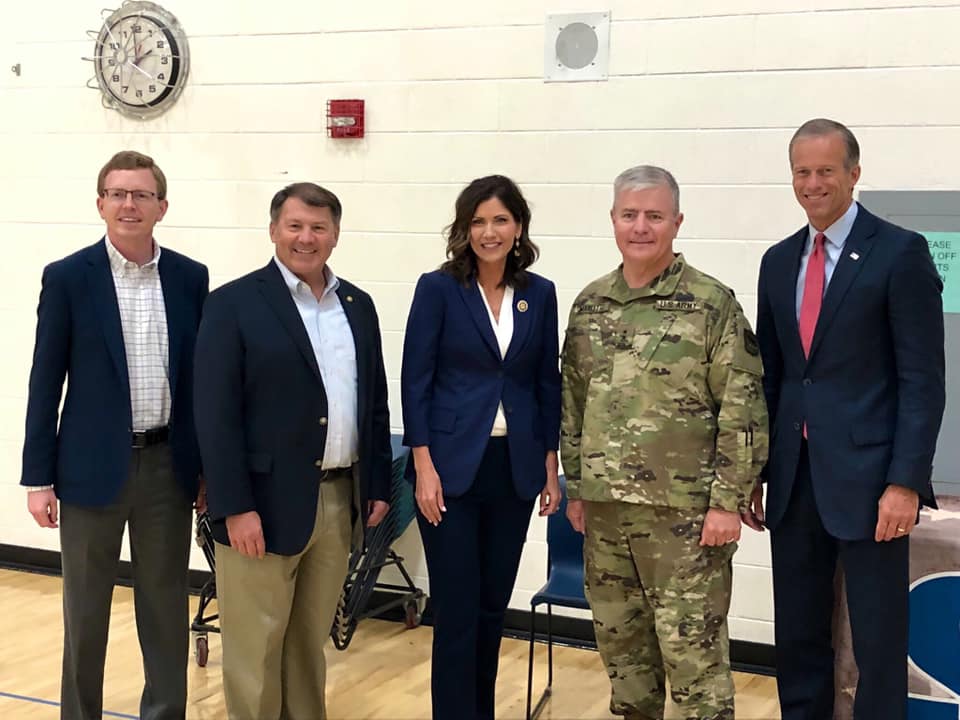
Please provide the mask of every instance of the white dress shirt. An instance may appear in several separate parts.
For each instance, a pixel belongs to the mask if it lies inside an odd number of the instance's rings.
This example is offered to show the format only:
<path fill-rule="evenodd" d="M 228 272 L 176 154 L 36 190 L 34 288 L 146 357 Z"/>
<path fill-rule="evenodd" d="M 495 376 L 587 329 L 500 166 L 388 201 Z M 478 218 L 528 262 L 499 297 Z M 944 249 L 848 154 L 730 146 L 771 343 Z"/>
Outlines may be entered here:
<path fill-rule="evenodd" d="M 858 206 L 855 200 L 842 216 L 824 231 L 825 273 L 823 291 L 825 296 L 829 284 L 857 215 Z M 814 238 L 820 232 L 810 224 L 808 236 L 801 258 L 796 290 L 796 311 L 798 322 L 803 295 L 807 265 L 814 246 Z"/>
<path fill-rule="evenodd" d="M 358 407 L 356 350 L 352 331 L 336 291 L 340 283 L 328 265 L 324 268 L 325 288 L 319 301 L 313 294 L 308 284 L 302 281 L 275 256 L 274 261 L 282 274 L 306 329 L 322 378 L 328 406 L 326 443 L 323 454 L 322 469 L 348 467 L 358 460 Z"/>
<path fill-rule="evenodd" d="M 168 425 L 170 416 L 171 398 L 169 379 L 169 339 L 164 299 L 158 266 L 161 250 L 155 241 L 153 259 L 141 266 L 125 258 L 107 236 L 105 243 L 117 297 L 127 364 L 132 416 L 132 431 L 139 432 Z"/>
<path fill-rule="evenodd" d="M 510 285 L 506 286 L 499 311 L 499 323 L 496 319 L 483 290 L 477 283 L 478 291 L 482 298 L 495 334 L 499 348 L 501 362 L 505 356 L 512 338 L 514 326 L 513 307 L 514 290 Z M 499 403 L 490 435 L 496 437 L 507 435 L 507 423 L 501 399 Z"/>

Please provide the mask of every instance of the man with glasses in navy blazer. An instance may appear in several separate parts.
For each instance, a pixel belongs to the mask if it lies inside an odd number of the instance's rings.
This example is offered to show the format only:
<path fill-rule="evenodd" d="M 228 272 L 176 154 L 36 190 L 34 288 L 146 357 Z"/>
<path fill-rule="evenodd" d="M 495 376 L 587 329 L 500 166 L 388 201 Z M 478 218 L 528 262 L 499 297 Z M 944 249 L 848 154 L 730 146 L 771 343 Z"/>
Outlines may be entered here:
<path fill-rule="evenodd" d="M 198 497 L 200 462 L 193 421 L 193 349 L 208 285 L 207 267 L 157 244 L 152 231 L 168 210 L 166 178 L 150 157 L 129 150 L 118 153 L 99 171 L 97 207 L 106 225 L 106 236 L 96 243 L 44 268 L 33 362 L 30 378 L 21 484 L 28 487 L 28 509 L 40 527 L 59 528 L 64 588 L 64 643 L 60 717 L 70 720 L 98 720 L 102 715 L 104 667 L 111 602 L 125 525 L 129 530 L 137 626 L 143 657 L 145 684 L 139 709 L 142 720 L 175 720 L 185 718 L 189 631 L 187 585 L 192 501 L 203 507 L 202 491 Z M 65 379 L 67 394 L 58 417 Z"/>

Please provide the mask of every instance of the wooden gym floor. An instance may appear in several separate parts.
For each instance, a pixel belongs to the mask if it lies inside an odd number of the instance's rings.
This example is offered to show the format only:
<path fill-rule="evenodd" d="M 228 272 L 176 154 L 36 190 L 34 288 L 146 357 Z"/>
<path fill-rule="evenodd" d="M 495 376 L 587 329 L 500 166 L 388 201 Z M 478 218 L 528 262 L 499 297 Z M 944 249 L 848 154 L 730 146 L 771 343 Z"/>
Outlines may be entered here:
<path fill-rule="evenodd" d="M 329 720 L 425 720 L 429 718 L 429 670 L 431 631 L 426 626 L 407 631 L 402 624 L 375 620 L 362 621 L 348 649 L 341 653 L 328 644 L 327 708 Z M 59 686 L 62 637 L 60 578 L 8 570 L 0 570 L 0 717 L 21 720 L 56 720 L 59 716 Z M 597 652 L 555 646 L 554 694 L 542 713 L 543 720 L 603 720 L 609 718 L 609 684 Z M 133 611 L 132 590 L 120 586 L 115 589 L 105 677 L 104 718 L 136 718 L 143 679 Z M 208 667 L 200 668 L 190 661 L 188 720 L 226 720 L 221 683 L 221 658 L 219 636 L 211 634 Z M 512 720 L 524 718 L 528 644 L 522 640 L 503 640 L 498 687 L 498 720 Z M 737 673 L 737 720 L 774 720 L 780 718 L 773 678 Z M 537 644 L 536 668 L 539 687 L 545 682 L 546 647 Z M 196 597 L 190 603 L 195 611 Z"/>

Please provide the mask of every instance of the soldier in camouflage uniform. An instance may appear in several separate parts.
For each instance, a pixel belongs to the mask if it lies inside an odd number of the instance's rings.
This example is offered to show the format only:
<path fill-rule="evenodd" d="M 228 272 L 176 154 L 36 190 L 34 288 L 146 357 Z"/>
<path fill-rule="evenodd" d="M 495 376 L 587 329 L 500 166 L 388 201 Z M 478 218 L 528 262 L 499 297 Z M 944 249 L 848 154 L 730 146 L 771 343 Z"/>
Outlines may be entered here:
<path fill-rule="evenodd" d="M 617 177 L 612 218 L 623 265 L 587 286 L 572 305 L 562 360 L 563 392 L 562 461 L 567 480 L 568 516 L 576 529 L 584 533 L 585 582 L 599 648 L 612 682 L 611 711 L 634 720 L 663 719 L 666 679 L 673 699 L 685 720 L 734 720 L 734 703 L 726 620 L 731 594 L 731 559 L 740 535 L 741 513 L 751 526 L 760 527 L 748 512 L 749 496 L 767 456 L 767 415 L 761 383 L 762 369 L 756 340 L 732 291 L 674 255 L 672 244 L 683 218 L 679 211 L 679 190 L 671 174 L 659 168 L 641 165 Z"/>

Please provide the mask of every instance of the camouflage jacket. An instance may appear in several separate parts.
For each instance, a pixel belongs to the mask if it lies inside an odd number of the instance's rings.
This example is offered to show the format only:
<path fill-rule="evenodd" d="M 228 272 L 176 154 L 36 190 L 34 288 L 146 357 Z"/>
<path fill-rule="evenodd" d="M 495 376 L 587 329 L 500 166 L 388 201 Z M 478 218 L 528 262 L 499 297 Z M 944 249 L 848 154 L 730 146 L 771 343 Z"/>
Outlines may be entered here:
<path fill-rule="evenodd" d="M 762 386 L 762 366 L 756 339 L 731 289 L 687 264 L 679 254 L 671 265 L 646 288 L 629 289 L 619 268 L 588 285 L 578 296 L 571 309 L 562 358 L 562 401 L 561 454 L 569 498 L 596 501 L 618 501 L 680 508 L 746 510 L 751 489 L 767 459 L 768 421 Z"/>

